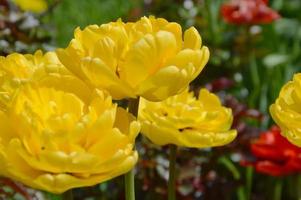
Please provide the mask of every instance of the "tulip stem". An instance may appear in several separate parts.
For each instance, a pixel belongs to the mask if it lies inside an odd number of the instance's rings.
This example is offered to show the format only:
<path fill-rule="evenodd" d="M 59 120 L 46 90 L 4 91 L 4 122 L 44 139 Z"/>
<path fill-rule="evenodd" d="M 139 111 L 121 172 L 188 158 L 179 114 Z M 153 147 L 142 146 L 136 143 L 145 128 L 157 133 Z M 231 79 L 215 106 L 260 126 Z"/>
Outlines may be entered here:
<path fill-rule="evenodd" d="M 252 186 L 253 172 L 253 167 L 247 167 L 246 170 L 246 199 L 249 200 L 251 199 Z"/>
<path fill-rule="evenodd" d="M 241 180 L 241 175 L 239 171 L 235 165 L 234 165 L 230 159 L 225 156 L 219 158 L 219 163 L 223 164 L 227 169 L 231 172 L 234 179 L 234 180 L 239 181 Z M 237 189 L 237 199 L 242 200 L 247 200 L 246 194 L 243 186 L 241 184 Z"/>
<path fill-rule="evenodd" d="M 135 192 L 134 175 L 134 171 L 133 170 L 129 171 L 129 172 L 125 174 L 125 186 L 126 196 L 126 200 L 135 200 Z"/>
<path fill-rule="evenodd" d="M 277 179 L 279 180 L 276 180 L 274 188 L 274 200 L 281 200 L 282 198 L 281 199 L 282 195 L 282 187 L 283 183 L 281 179 Z"/>
<path fill-rule="evenodd" d="M 125 174 L 125 190 L 126 200 L 135 200 L 135 186 L 134 173 L 133 168 L 132 170 Z M 129 99 L 128 106 L 128 111 L 136 117 L 138 116 L 139 101 L 139 97 L 135 99 Z"/>
<path fill-rule="evenodd" d="M 168 200 L 175 200 L 176 198 L 176 158 L 177 146 L 171 144 L 170 147 L 169 165 L 169 172 L 168 189 Z"/>
<path fill-rule="evenodd" d="M 73 193 L 71 189 L 67 191 L 62 194 L 62 200 L 73 200 Z"/>

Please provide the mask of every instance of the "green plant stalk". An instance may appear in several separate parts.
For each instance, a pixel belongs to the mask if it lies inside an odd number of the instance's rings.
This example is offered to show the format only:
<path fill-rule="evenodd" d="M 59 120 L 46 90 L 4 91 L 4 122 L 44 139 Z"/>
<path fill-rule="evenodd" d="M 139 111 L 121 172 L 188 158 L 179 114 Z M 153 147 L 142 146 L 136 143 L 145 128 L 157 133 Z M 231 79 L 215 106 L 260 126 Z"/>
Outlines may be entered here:
<path fill-rule="evenodd" d="M 125 174 L 125 188 L 126 200 L 135 200 L 135 192 L 134 175 L 134 171 L 132 170 L 130 171 L 129 172 Z"/>
<path fill-rule="evenodd" d="M 254 171 L 253 167 L 247 167 L 246 170 L 246 198 L 247 200 L 251 199 L 251 193 L 252 187 L 253 175 Z"/>
<path fill-rule="evenodd" d="M 222 164 L 231 172 L 234 179 L 236 180 L 240 180 L 241 176 L 239 171 L 236 167 L 232 162 L 233 161 L 229 160 L 226 156 L 224 156 L 220 158 L 219 161 Z M 239 186 L 237 190 L 237 196 L 238 200 L 247 200 L 244 188 L 243 186 Z"/>
<path fill-rule="evenodd" d="M 133 169 L 129 171 L 129 172 L 124 175 L 125 183 L 125 190 L 126 200 L 135 200 L 135 186 L 134 173 Z M 138 116 L 139 102 L 139 97 L 135 99 L 129 99 L 128 106 L 128 111 L 136 117 Z"/>
<path fill-rule="evenodd" d="M 73 200 L 73 193 L 71 189 L 67 191 L 62 194 L 62 200 Z"/>
<path fill-rule="evenodd" d="M 207 14 L 209 30 L 210 34 L 213 44 L 216 44 L 216 36 L 215 25 L 216 23 L 214 21 L 214 17 L 213 13 L 212 4 L 211 0 L 207 0 L 203 3 L 205 3 L 205 9 L 207 10 Z"/>
<path fill-rule="evenodd" d="M 237 192 L 237 196 L 239 200 L 246 200 L 247 199 L 245 194 L 243 186 L 239 186 Z"/>
<path fill-rule="evenodd" d="M 296 188 L 296 192 L 297 196 L 296 194 L 298 200 L 301 200 L 301 189 L 300 191 L 301 185 L 301 175 L 298 175 L 297 178 Z"/>
<path fill-rule="evenodd" d="M 255 52 L 251 50 L 249 53 L 249 56 L 250 74 L 253 88 L 252 95 L 250 95 L 250 102 L 249 104 L 253 107 L 257 106 L 258 102 L 258 99 L 262 100 L 259 98 L 260 94 L 261 89 L 260 76 L 258 69 L 255 53 Z"/>
<path fill-rule="evenodd" d="M 283 181 L 281 179 L 277 179 L 279 180 L 276 180 L 274 188 L 274 200 L 281 200 L 282 193 L 282 189 Z"/>
<path fill-rule="evenodd" d="M 169 162 L 169 171 L 168 188 L 168 200 L 175 200 L 176 198 L 176 158 L 177 146 L 172 144 L 171 144 L 169 148 L 170 149 Z"/>

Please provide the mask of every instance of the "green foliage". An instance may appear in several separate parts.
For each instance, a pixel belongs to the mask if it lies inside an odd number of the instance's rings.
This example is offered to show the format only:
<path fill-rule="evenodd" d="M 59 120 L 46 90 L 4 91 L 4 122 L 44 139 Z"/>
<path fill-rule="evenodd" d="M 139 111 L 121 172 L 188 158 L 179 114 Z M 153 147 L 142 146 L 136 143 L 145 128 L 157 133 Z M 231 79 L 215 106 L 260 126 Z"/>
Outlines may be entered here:
<path fill-rule="evenodd" d="M 82 28 L 90 24 L 100 24 L 105 23 L 120 18 L 125 18 L 135 3 L 131 1 L 117 0 L 61 0 L 51 13 L 44 18 L 45 22 L 48 22 L 54 26 L 55 30 L 55 39 L 57 46 L 66 46 L 70 40 L 73 36 L 73 32 L 75 28 L 79 26 Z"/>
<path fill-rule="evenodd" d="M 62 200 L 62 197 L 60 195 L 56 195 L 51 193 L 45 193 L 45 196 L 46 200 Z"/>

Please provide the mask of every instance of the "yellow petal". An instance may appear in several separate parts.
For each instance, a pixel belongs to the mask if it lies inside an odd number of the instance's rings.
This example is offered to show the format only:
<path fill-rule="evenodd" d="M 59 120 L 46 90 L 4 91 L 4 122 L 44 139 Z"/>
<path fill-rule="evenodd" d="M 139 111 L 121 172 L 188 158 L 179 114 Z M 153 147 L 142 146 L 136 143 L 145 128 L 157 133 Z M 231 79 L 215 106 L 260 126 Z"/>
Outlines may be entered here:
<path fill-rule="evenodd" d="M 85 75 L 93 85 L 100 88 L 106 89 L 111 92 L 109 93 L 116 99 L 120 99 L 126 96 L 135 97 L 132 90 L 128 85 L 128 84 L 119 79 L 115 72 L 112 71 L 104 62 L 99 59 L 95 59 L 87 58 L 83 60 L 82 61 L 82 68 L 83 72 Z"/>
<path fill-rule="evenodd" d="M 170 33 L 165 31 L 161 31 L 154 35 L 148 34 L 143 38 L 136 43 L 132 47 L 127 54 L 125 58 L 125 62 L 122 64 L 120 74 L 121 79 L 125 80 L 133 87 L 135 87 L 148 77 L 157 72 L 161 68 L 163 63 L 170 57 L 176 53 L 176 42 L 175 37 Z M 132 78 L 134 74 L 135 78 Z"/>
<path fill-rule="evenodd" d="M 140 84 L 138 88 L 138 94 L 152 101 L 160 101 L 160 100 L 168 98 L 168 97 L 176 94 L 182 90 L 186 88 L 189 83 L 189 79 L 194 72 L 192 67 L 188 65 L 185 69 L 180 69 L 175 66 L 171 66 L 163 68 Z"/>
<path fill-rule="evenodd" d="M 201 37 L 198 32 L 194 27 L 193 27 L 189 28 L 189 29 L 185 31 L 184 36 L 184 48 L 192 49 L 195 50 L 200 49 L 202 45 L 202 41 Z"/>

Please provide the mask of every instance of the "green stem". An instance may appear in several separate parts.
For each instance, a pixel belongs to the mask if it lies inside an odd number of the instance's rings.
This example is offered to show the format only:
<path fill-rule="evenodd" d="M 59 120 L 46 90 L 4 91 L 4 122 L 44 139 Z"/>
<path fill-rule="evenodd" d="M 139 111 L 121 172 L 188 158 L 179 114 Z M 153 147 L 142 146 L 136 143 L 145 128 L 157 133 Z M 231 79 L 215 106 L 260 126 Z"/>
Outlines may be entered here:
<path fill-rule="evenodd" d="M 281 200 L 282 192 L 282 180 L 280 179 L 275 182 L 274 193 L 274 200 Z"/>
<path fill-rule="evenodd" d="M 300 192 L 301 184 L 301 175 L 298 175 L 297 178 L 296 188 L 295 186 L 296 190 L 296 194 L 298 195 L 296 195 L 298 200 L 301 200 L 301 190 Z"/>
<path fill-rule="evenodd" d="M 234 179 L 236 180 L 240 180 L 241 176 L 239 171 L 236 167 L 232 162 L 232 161 L 225 156 L 221 156 L 223 157 L 220 157 L 218 161 L 222 164 L 231 172 Z"/>
<path fill-rule="evenodd" d="M 135 193 L 134 176 L 134 171 L 133 170 L 129 171 L 126 175 L 125 173 L 125 186 L 126 196 L 126 200 L 135 200 Z"/>
<path fill-rule="evenodd" d="M 62 200 L 73 200 L 73 194 L 72 190 L 69 190 L 65 192 L 62 194 Z"/>
<path fill-rule="evenodd" d="M 135 186 L 134 173 L 133 169 L 124 175 L 125 181 L 125 188 L 126 200 L 135 200 Z M 136 117 L 138 116 L 139 101 L 139 97 L 135 99 L 130 99 L 128 105 L 128 111 Z"/>
<path fill-rule="evenodd" d="M 233 161 L 229 160 L 226 156 L 224 156 L 219 159 L 219 162 L 225 166 L 232 174 L 233 178 L 238 181 L 242 178 L 241 177 L 239 170 L 236 167 L 232 162 Z M 237 196 L 238 200 L 244 200 L 248 199 L 246 197 L 245 191 L 243 186 L 239 186 L 237 190 Z"/>
<path fill-rule="evenodd" d="M 168 189 L 168 200 L 175 200 L 176 198 L 176 158 L 177 146 L 175 145 L 170 145 L 170 149 L 169 164 L 169 172 Z"/>
<path fill-rule="evenodd" d="M 213 16 L 212 7 L 211 8 L 212 3 L 211 0 L 207 0 L 203 2 L 205 2 L 205 7 L 208 13 L 207 15 L 208 23 L 210 34 L 213 44 L 217 43 L 216 42 L 215 28 L 215 24 Z"/>
<path fill-rule="evenodd" d="M 253 167 L 247 167 L 246 170 L 246 198 L 247 200 L 251 199 L 252 184 L 253 174 Z"/>
<path fill-rule="evenodd" d="M 245 192 L 243 186 L 239 186 L 237 190 L 237 196 L 239 200 L 246 200 L 246 197 Z"/>

